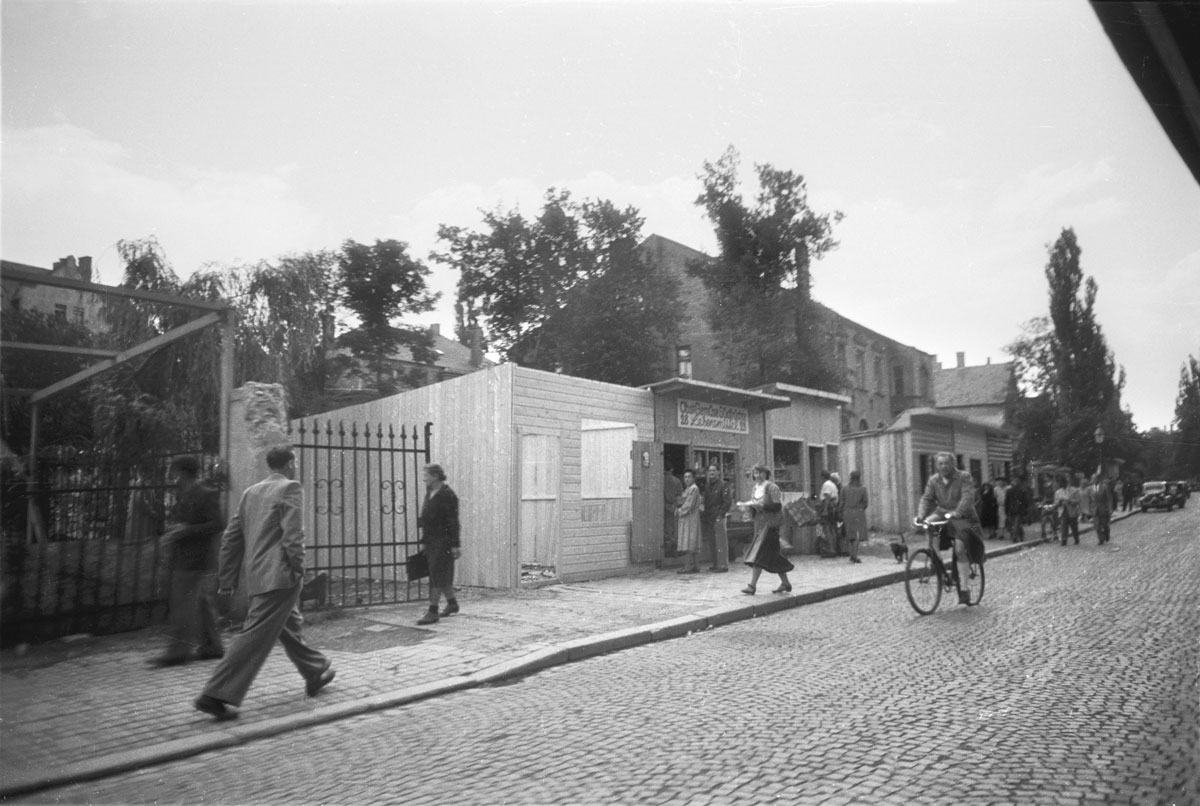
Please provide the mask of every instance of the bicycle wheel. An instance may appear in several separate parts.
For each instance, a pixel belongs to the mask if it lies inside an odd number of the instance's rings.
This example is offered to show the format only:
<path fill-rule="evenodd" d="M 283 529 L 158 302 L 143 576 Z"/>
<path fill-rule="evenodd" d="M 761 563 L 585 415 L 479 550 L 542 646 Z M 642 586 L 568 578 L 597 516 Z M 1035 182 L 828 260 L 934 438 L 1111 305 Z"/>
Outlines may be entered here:
<path fill-rule="evenodd" d="M 979 603 L 983 596 L 985 585 L 985 576 L 984 565 L 980 563 L 970 562 L 970 578 L 967 580 L 966 585 L 963 589 L 968 593 L 969 599 L 968 604 L 973 606 Z"/>
<path fill-rule="evenodd" d="M 912 607 L 918 614 L 927 615 L 935 611 L 939 604 L 942 593 L 941 564 L 930 548 L 922 548 L 911 553 L 906 566 L 905 581 L 906 593 Z"/>

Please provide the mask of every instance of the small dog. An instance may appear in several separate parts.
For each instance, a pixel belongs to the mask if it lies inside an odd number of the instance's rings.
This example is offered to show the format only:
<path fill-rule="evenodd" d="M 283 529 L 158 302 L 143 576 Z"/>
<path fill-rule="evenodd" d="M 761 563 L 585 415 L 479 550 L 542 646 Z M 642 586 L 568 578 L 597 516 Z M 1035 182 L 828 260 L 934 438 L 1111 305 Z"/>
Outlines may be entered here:
<path fill-rule="evenodd" d="M 329 578 L 327 572 L 321 571 L 312 578 L 304 583 L 298 605 L 308 601 L 315 601 L 318 609 L 325 607 L 328 600 Z"/>
<path fill-rule="evenodd" d="M 896 559 L 897 563 L 904 563 L 908 553 L 908 548 L 903 534 L 899 534 L 898 541 L 894 540 L 890 544 L 891 549 Z"/>

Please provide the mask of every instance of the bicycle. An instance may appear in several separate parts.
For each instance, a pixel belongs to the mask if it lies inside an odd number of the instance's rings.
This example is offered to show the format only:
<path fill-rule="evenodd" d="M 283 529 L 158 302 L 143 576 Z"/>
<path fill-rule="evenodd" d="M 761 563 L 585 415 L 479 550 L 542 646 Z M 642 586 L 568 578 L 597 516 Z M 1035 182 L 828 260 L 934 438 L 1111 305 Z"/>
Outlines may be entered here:
<path fill-rule="evenodd" d="M 1041 517 L 1041 535 L 1043 540 L 1052 540 L 1057 539 L 1059 528 L 1059 509 L 1056 503 L 1044 503 L 1039 506 Z"/>
<path fill-rule="evenodd" d="M 929 545 L 911 553 L 905 568 L 905 590 L 911 606 L 919 615 L 929 615 L 937 609 L 943 592 L 963 592 L 957 563 L 952 556 L 949 564 L 943 560 L 935 542 L 949 521 L 926 521 L 914 520 L 914 525 L 927 533 Z M 970 562 L 970 571 L 965 590 L 968 595 L 968 604 L 972 606 L 978 604 L 984 593 L 985 581 L 984 566 L 980 563 Z"/>

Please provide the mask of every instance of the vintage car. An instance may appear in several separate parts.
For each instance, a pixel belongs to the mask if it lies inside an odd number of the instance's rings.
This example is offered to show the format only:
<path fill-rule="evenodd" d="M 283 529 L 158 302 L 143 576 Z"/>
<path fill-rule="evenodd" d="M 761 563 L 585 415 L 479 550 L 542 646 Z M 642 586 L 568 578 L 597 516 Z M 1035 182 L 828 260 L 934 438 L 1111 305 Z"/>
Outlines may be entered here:
<path fill-rule="evenodd" d="M 1161 508 L 1169 511 L 1177 505 L 1176 497 L 1177 493 L 1174 484 L 1163 481 L 1147 481 L 1142 486 L 1142 493 L 1138 503 L 1143 512 L 1151 508 Z"/>

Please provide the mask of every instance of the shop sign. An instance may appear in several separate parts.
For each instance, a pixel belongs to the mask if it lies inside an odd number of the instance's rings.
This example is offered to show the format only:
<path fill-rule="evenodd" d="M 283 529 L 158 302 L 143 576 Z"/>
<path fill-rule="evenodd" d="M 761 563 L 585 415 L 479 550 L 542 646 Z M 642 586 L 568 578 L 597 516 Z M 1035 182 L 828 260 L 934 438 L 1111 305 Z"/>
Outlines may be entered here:
<path fill-rule="evenodd" d="M 741 434 L 749 434 L 749 418 L 747 409 L 713 403 L 682 399 L 677 399 L 678 427 L 710 430 Z"/>

